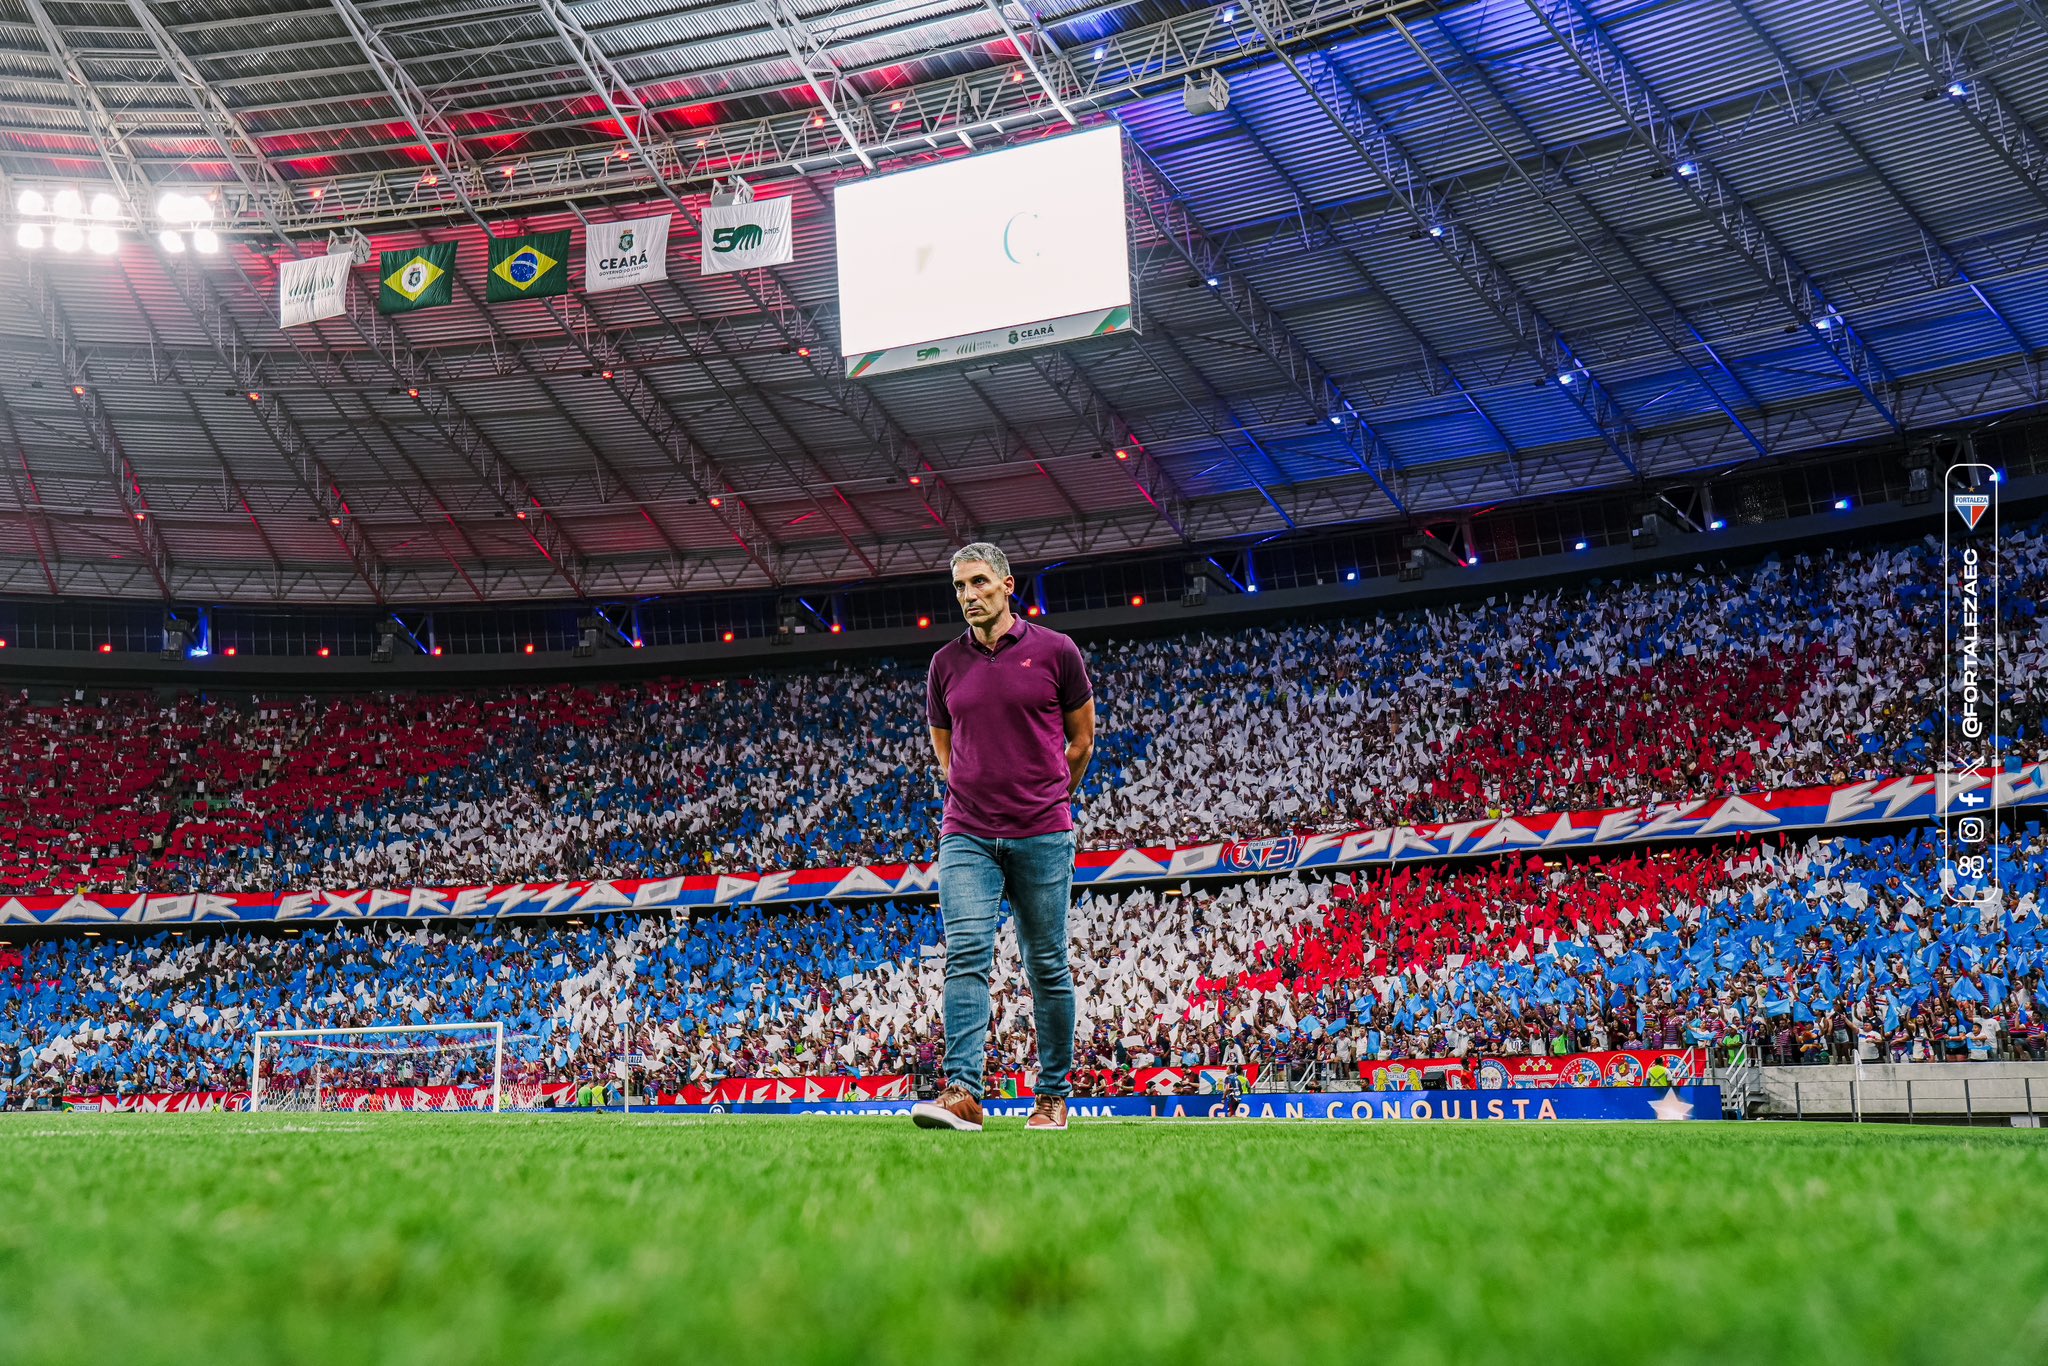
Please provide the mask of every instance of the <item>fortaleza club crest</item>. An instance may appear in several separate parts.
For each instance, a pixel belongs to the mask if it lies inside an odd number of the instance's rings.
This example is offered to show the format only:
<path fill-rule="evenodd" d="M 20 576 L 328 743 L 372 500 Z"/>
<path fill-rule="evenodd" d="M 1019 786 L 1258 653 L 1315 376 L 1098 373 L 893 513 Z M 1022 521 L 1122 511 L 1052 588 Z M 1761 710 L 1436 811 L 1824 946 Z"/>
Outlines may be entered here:
<path fill-rule="evenodd" d="M 1953 495 L 1953 505 L 1958 514 L 1962 517 L 1969 529 L 1975 530 L 1983 515 L 1990 505 L 1990 498 L 1988 494 L 1980 493 L 1965 493 Z"/>

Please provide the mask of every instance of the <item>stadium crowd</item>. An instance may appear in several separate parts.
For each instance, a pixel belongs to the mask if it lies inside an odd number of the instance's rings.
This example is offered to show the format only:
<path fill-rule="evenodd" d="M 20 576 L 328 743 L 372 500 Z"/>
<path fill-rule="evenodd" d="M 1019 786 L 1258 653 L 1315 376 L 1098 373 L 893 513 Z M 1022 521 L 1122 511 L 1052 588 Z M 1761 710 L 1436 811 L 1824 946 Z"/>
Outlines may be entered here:
<path fill-rule="evenodd" d="M 1598 807 L 1930 770 L 1936 758 L 1934 671 L 1940 646 L 1934 546 L 1915 544 L 1779 556 L 1736 572 L 1665 573 L 1352 620 L 1101 644 L 1088 651 L 1102 721 L 1079 816 L 1082 847 L 1173 844 L 1308 830 Z M 941 798 L 922 719 L 923 666 L 886 664 L 745 678 L 343 698 L 79 695 L 60 703 L 0 699 L 0 759 L 18 779 L 0 791 L 0 893 L 434 886 L 897 862 L 932 858 Z M 2006 729 L 2014 753 L 2042 754 L 2045 647 L 2036 614 L 2048 591 L 2048 542 L 2039 523 L 2004 537 Z"/>
<path fill-rule="evenodd" d="M 1983 911 L 1946 905 L 1933 832 L 1552 858 L 1517 853 L 1481 863 L 1383 868 L 1326 880 L 1297 877 L 1082 896 L 1072 918 L 1080 1022 L 1076 1069 L 1087 1077 L 1149 1065 L 1258 1066 L 1351 1075 L 1368 1060 L 1696 1045 L 1764 1061 L 1963 1059 L 2048 1053 L 2039 1010 L 2048 950 L 2041 885 L 2048 837 L 2035 822 L 2011 834 L 1999 897 Z M 510 1081 L 603 1081 L 630 1055 L 637 1085 L 667 1091 L 716 1078 L 928 1074 L 942 1050 L 943 935 L 931 905 L 875 903 L 669 917 L 636 915 L 531 923 L 337 924 L 307 930 L 42 939 L 0 957 L 0 1087 L 16 1105 L 41 1096 L 245 1088 L 253 1030 L 503 1020 Z M 1030 1071 L 1034 1052 L 1013 935 L 1000 938 L 989 1050 L 991 1072 Z M 406 1055 L 403 1076 L 357 1057 L 326 1056 L 331 1076 L 365 1082 L 478 1080 L 489 1067 L 478 1050 Z"/>

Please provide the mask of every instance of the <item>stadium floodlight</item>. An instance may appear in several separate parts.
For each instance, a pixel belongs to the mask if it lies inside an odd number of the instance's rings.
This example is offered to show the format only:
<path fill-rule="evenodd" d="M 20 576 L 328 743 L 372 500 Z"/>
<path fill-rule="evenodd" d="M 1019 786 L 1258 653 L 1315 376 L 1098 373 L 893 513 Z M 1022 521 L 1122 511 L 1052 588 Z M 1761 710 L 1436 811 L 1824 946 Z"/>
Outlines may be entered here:
<path fill-rule="evenodd" d="M 503 1075 L 505 1029 L 502 1021 L 459 1021 L 433 1024 L 256 1031 L 253 1038 L 249 1111 L 308 1111 L 382 1109 L 390 1104 L 384 1097 L 392 1087 L 433 1087 L 428 1103 L 434 1110 L 504 1110 L 506 1102 Z M 539 1087 L 529 1084 L 514 1091 L 513 1107 L 531 1106 L 539 1100 Z M 337 1085 L 336 1071 L 346 1072 L 352 1081 Z M 366 1073 L 374 1085 L 359 1084 Z M 388 1108 L 425 1108 L 400 1104 Z"/>
<path fill-rule="evenodd" d="M 66 187 L 56 192 L 51 200 L 51 211 L 57 218 L 76 219 L 82 214 L 82 200 L 78 190 Z"/>
<path fill-rule="evenodd" d="M 77 252 L 84 244 L 84 233 L 77 223 L 69 221 L 59 221 L 51 232 L 51 241 L 57 250 L 65 252 Z"/>
<path fill-rule="evenodd" d="M 185 245 L 182 235 L 173 229 L 164 229 L 159 235 L 159 242 L 164 251 L 170 254 L 178 254 L 184 251 Z"/>
<path fill-rule="evenodd" d="M 96 254 L 109 255 L 117 250 L 119 243 L 118 233 L 112 226 L 102 223 L 96 223 L 86 230 L 86 240 L 88 248 Z"/>
<path fill-rule="evenodd" d="M 201 254 L 216 254 L 221 246 L 219 237 L 212 228 L 200 227 L 193 230 L 192 239 L 194 248 Z"/>
<path fill-rule="evenodd" d="M 47 204 L 44 196 L 40 191 L 33 189 L 24 189 L 17 198 L 17 209 L 24 216 L 40 216 L 46 212 Z"/>
<path fill-rule="evenodd" d="M 25 250 L 39 250 L 45 245 L 45 234 L 41 225 L 33 223 L 21 223 L 18 228 L 16 238 L 18 246 Z"/>
<path fill-rule="evenodd" d="M 106 192 L 99 192 L 93 196 L 90 206 L 91 218 L 104 222 L 113 221 L 119 217 L 120 211 L 119 202 L 114 195 Z"/>

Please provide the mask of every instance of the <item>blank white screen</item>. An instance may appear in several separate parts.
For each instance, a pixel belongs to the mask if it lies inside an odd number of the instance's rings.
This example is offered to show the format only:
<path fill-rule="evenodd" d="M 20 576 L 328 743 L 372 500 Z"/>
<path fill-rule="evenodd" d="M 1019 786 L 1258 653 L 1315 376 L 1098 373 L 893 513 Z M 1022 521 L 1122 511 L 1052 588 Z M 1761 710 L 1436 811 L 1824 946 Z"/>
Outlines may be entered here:
<path fill-rule="evenodd" d="M 834 194 L 842 353 L 848 356 L 1130 304 L 1121 128 L 1114 126 L 840 186 Z"/>

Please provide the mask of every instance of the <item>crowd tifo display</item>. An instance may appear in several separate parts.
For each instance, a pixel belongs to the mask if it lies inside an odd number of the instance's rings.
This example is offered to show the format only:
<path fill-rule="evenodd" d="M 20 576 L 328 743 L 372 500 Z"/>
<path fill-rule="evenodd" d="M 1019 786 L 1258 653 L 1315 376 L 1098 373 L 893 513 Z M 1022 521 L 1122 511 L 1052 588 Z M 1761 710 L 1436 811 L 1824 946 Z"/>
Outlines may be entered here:
<path fill-rule="evenodd" d="M 1085 1089 L 1134 1084 L 1133 1068 L 1308 1068 L 1386 1085 L 1386 1059 L 1445 1059 L 1479 1072 L 1496 1059 L 1510 1082 L 1519 1060 L 1647 1048 L 1792 1062 L 2044 1056 L 2039 1000 L 2048 953 L 2041 876 L 2048 837 L 2032 822 L 2014 833 L 2000 900 L 1984 911 L 1943 905 L 1933 832 L 1551 858 L 1521 853 L 1482 863 L 1394 868 L 1327 881 L 1285 878 L 1081 898 L 1072 917 L 1081 1018 L 1076 1070 Z M 130 940 L 76 938 L 35 942 L 0 961 L 0 1085 L 13 1099 L 236 1091 L 246 1087 L 253 1031 L 492 1019 L 505 1023 L 508 1087 L 582 1087 L 618 1076 L 622 1054 L 642 1092 L 677 1093 L 734 1078 L 901 1078 L 931 1071 L 940 1052 L 943 945 L 937 910 L 926 904 L 817 905 L 683 917 L 617 915 L 585 923 L 328 926 L 303 932 L 177 932 Z M 465 1049 L 392 1064 L 328 1060 L 328 1087 L 475 1085 L 489 1064 Z M 1029 1007 L 1008 929 L 999 946 L 988 1071 L 1021 1077 L 1031 1065 Z"/>
<path fill-rule="evenodd" d="M 1079 817 L 1083 849 L 1253 838 L 1295 831 L 1570 810 L 1918 773 L 1940 766 L 1933 674 L 1941 648 L 1935 550 L 1918 542 L 1888 548 L 1778 556 L 1743 571 L 1580 585 L 1357 620 L 1089 645 L 1101 730 Z M 922 662 L 754 677 L 347 698 L 79 695 L 61 704 L 0 700 L 0 894 L 440 886 L 893 863 L 933 857 L 941 800 L 922 717 Z M 2041 758 L 2045 648 L 2037 630 L 2048 548 L 2039 523 L 2005 535 L 2004 725 L 2010 754 Z"/>

